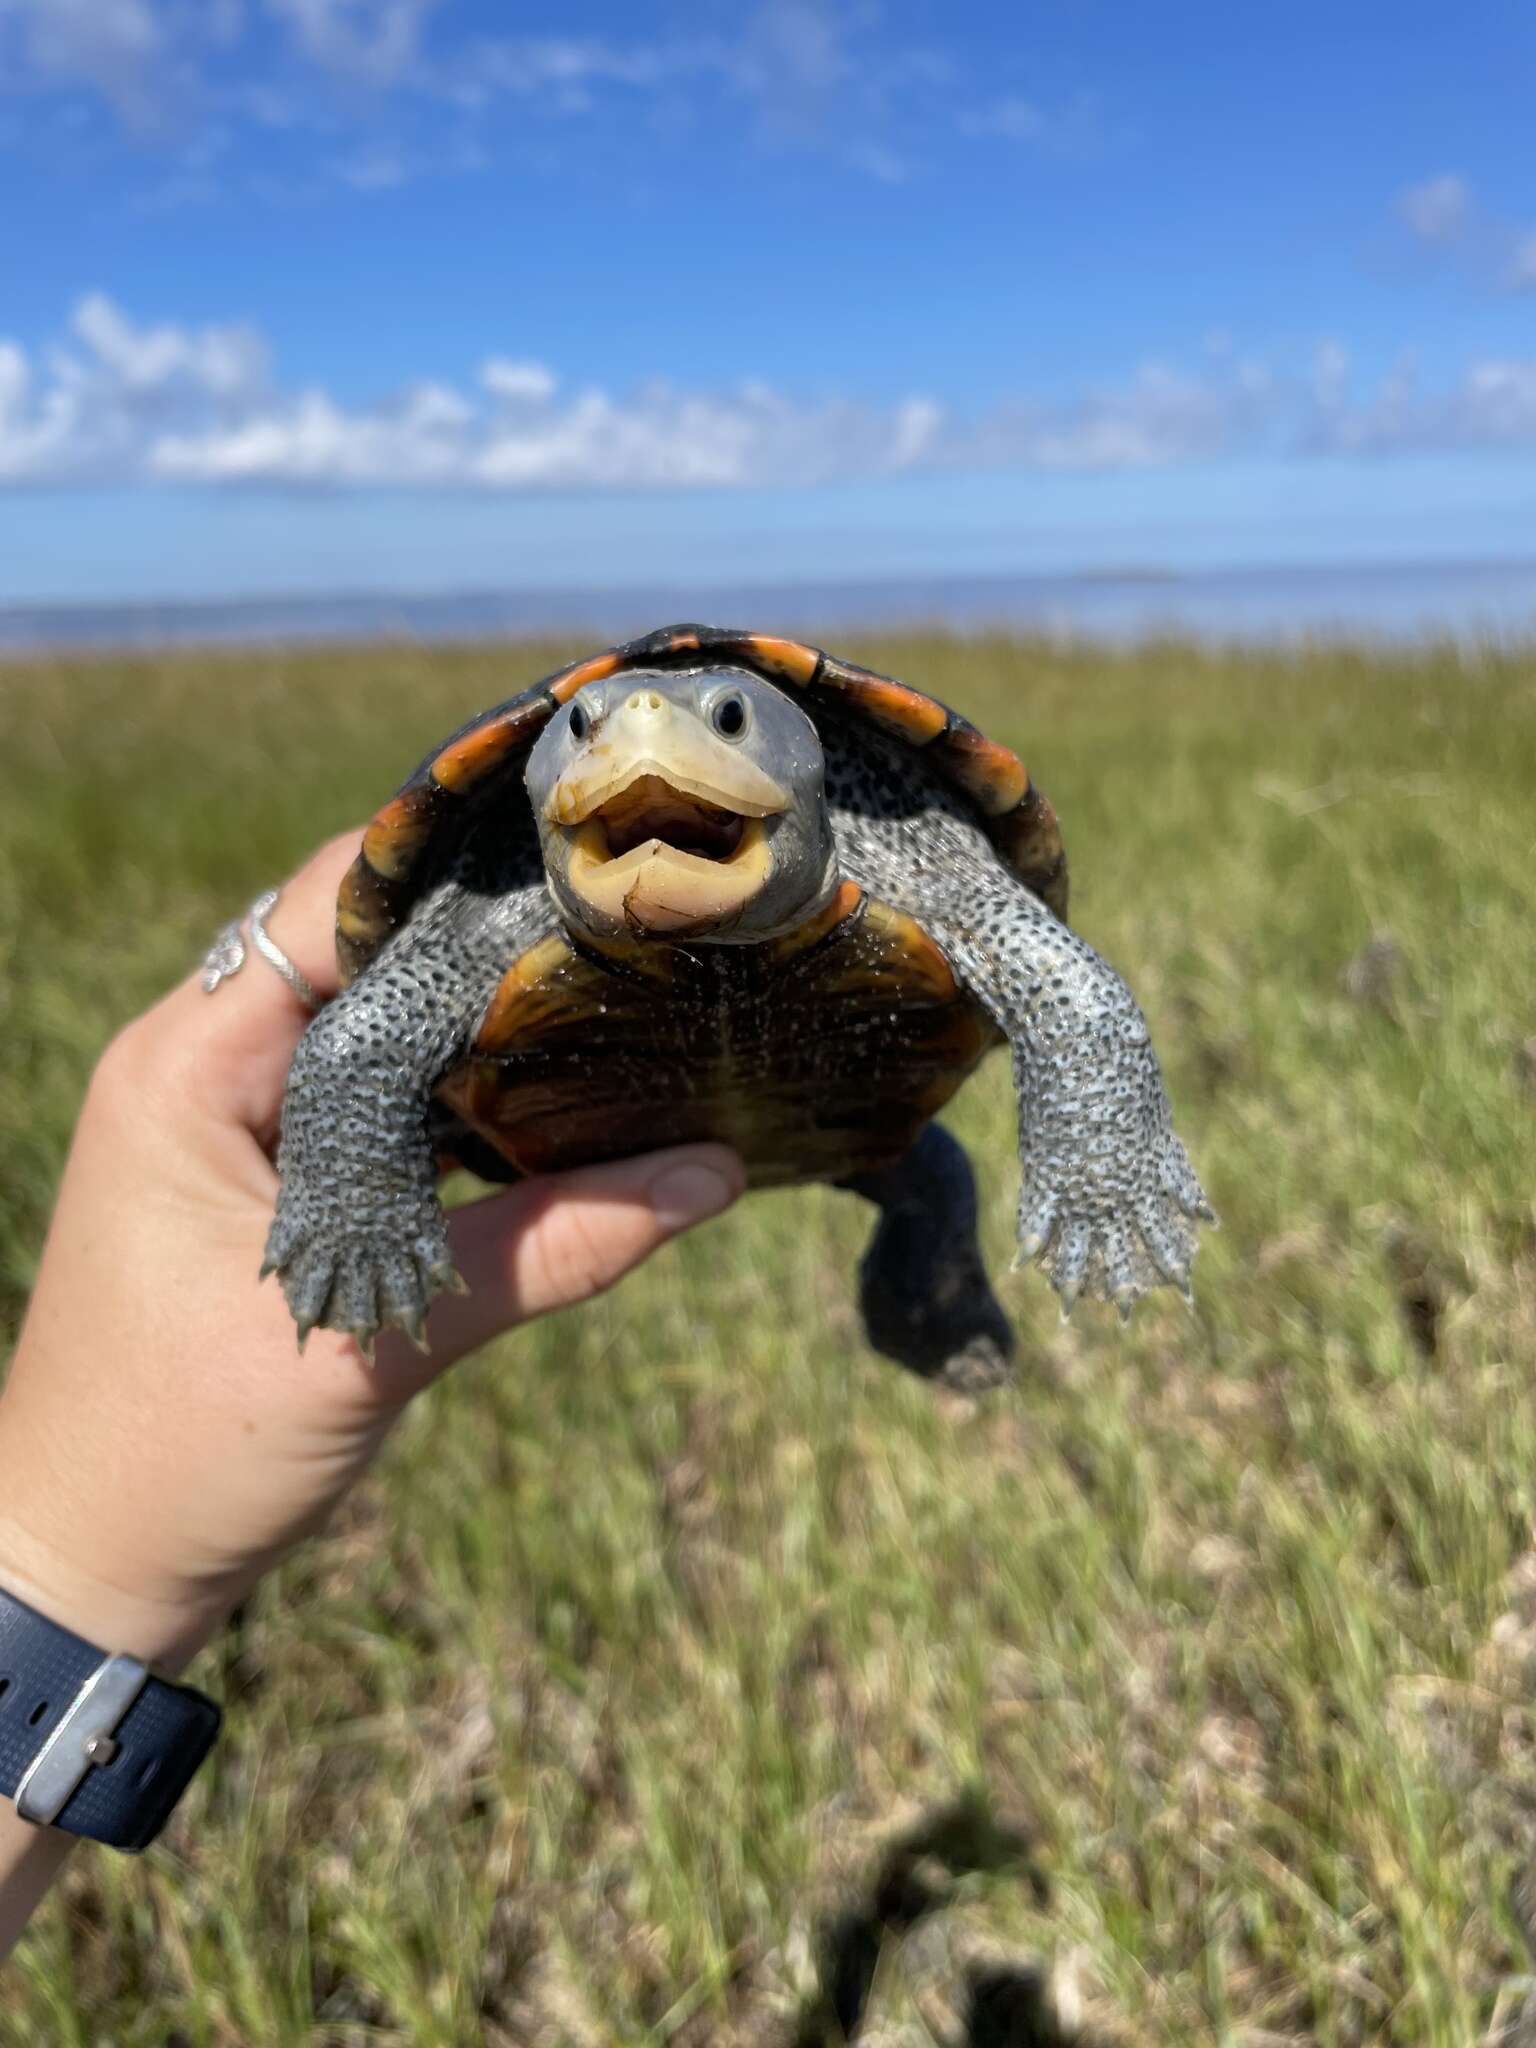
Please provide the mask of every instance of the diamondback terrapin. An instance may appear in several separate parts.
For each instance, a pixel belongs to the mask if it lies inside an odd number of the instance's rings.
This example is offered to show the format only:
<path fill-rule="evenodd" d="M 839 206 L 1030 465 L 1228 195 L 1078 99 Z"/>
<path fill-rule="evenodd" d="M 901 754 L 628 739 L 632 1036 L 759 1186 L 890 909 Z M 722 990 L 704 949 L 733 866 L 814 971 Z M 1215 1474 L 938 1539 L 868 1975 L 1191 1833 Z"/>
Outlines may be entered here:
<path fill-rule="evenodd" d="M 436 749 L 374 818 L 339 895 L 337 940 L 344 990 L 312 1022 L 294 1057 L 282 1119 L 279 1200 L 266 1251 L 299 1326 L 349 1329 L 367 1346 L 381 1325 L 420 1335 L 428 1299 L 453 1276 L 435 1180 L 444 1156 L 503 1180 L 708 1137 L 736 1146 L 754 1186 L 821 1179 L 853 1188 L 882 1212 L 860 1275 L 870 1342 L 917 1372 L 974 1382 L 998 1376 L 1012 1343 L 977 1250 L 974 1179 L 961 1146 L 932 1119 L 991 1045 L 1010 1045 L 1019 1104 L 1019 1256 L 1042 1262 L 1067 1308 L 1084 1291 L 1122 1306 L 1163 1281 L 1185 1289 L 1205 1198 L 1176 1133 L 1144 1020 L 1126 985 L 1066 924 L 1066 862 L 1054 812 L 1014 754 L 921 691 L 784 638 L 682 625 L 576 663 L 474 720 Z"/>

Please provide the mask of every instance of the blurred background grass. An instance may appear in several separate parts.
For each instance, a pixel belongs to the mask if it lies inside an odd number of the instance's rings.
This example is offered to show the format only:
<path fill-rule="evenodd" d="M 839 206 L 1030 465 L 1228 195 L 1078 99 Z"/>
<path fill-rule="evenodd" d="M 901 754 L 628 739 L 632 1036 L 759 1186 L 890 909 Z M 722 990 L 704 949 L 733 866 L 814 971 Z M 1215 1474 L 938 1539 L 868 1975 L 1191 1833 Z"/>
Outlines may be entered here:
<path fill-rule="evenodd" d="M 67 2044 L 512 2044 L 881 2042 L 1468 2043 L 1523 2039 L 1523 1873 L 1536 1841 L 1536 1553 L 1533 1549 L 1536 1155 L 1536 659 L 1529 651 L 1094 649 L 909 635 L 844 648 L 933 690 L 1021 749 L 1062 813 L 1075 874 L 1074 923 L 1128 975 L 1150 1016 L 1184 1135 L 1225 1223 L 1198 1262 L 1196 1314 L 1157 1298 L 1126 1329 L 1091 1308 L 1064 1328 L 1038 1275 L 1007 1285 L 1020 1330 L 1018 1387 L 975 1401 L 917 1385 L 862 1350 L 851 1286 L 868 1212 L 823 1189 L 756 1198 L 593 1305 L 500 1344 L 425 1400 L 332 1530 L 285 1567 L 191 1675 L 227 1702 L 226 1736 L 162 1841 L 141 1863 L 83 1854 L 20 1954 L 0 2040 Z M 557 644 L 37 664 L 0 670 L 0 1299 L 15 1325 L 86 1073 L 109 1033 L 194 961 L 216 925 L 328 833 L 362 819 L 453 724 L 576 651 Z M 989 1252 L 1006 1266 L 1015 1184 L 1007 1076 L 995 1060 L 953 1106 L 982 1174 Z"/>

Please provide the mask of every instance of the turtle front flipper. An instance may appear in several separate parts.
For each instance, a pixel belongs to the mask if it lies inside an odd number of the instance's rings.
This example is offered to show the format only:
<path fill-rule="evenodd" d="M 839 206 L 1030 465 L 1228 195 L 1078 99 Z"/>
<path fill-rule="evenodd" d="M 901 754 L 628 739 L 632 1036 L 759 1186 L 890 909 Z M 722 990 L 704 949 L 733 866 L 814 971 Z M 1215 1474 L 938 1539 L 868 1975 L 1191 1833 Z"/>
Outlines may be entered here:
<path fill-rule="evenodd" d="M 281 1185 L 262 1270 L 277 1273 L 302 1340 L 315 1325 L 348 1331 L 369 1354 L 377 1331 L 394 1325 L 424 1344 L 426 1309 L 438 1291 L 463 1287 L 452 1265 L 445 1217 L 436 1192 L 436 1160 L 430 1102 L 435 1085 L 460 1058 L 510 959 L 547 931 L 554 918 L 542 886 L 516 890 L 496 901 L 445 885 L 347 989 L 314 1019 L 296 1050 L 287 1085 L 278 1158 Z"/>
<path fill-rule="evenodd" d="M 1187 1295 L 1199 1220 L 1216 1220 L 1172 1121 L 1170 1108 L 1144 1016 L 1127 986 L 1114 970 L 1011 878 L 994 875 L 987 900 L 961 924 L 928 918 L 928 927 L 959 975 L 1009 1039 L 1020 1109 L 1019 1263 L 1039 1261 L 1069 1312 L 1081 1294 L 1113 1301 L 1124 1315 L 1139 1296 L 1166 1282 Z"/>
<path fill-rule="evenodd" d="M 1018 1099 L 1022 1183 L 1018 1214 L 1019 1258 L 1042 1264 L 1068 1312 L 1081 1294 L 1113 1301 L 1125 1313 L 1140 1295 L 1166 1282 L 1187 1293 L 1199 1222 L 1215 1218 L 1177 1134 L 1145 1020 L 1125 981 L 996 858 L 980 830 L 937 800 L 916 831 L 875 761 L 867 760 L 830 794 L 843 867 L 860 883 L 911 915 L 938 945 L 957 976 L 1009 1040 Z"/>

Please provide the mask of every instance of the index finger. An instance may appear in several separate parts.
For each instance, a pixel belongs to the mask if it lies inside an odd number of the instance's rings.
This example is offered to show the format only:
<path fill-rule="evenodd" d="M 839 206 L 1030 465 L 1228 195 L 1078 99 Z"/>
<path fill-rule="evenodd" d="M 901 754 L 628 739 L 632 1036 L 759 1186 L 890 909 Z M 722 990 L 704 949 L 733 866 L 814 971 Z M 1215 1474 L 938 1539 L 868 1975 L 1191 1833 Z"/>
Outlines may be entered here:
<path fill-rule="evenodd" d="M 248 920 L 241 918 L 246 957 L 238 971 L 207 992 L 200 967 L 144 1016 L 140 1027 L 151 1055 L 158 1053 L 184 1085 L 184 1099 L 264 1135 L 275 1120 L 293 1051 L 314 1013 L 251 943 Z M 306 978 L 322 1002 L 337 994 L 340 985 L 335 950 L 336 901 L 340 884 L 357 853 L 363 832 L 361 826 L 327 841 L 279 890 L 277 901 L 263 921 L 271 938 Z"/>

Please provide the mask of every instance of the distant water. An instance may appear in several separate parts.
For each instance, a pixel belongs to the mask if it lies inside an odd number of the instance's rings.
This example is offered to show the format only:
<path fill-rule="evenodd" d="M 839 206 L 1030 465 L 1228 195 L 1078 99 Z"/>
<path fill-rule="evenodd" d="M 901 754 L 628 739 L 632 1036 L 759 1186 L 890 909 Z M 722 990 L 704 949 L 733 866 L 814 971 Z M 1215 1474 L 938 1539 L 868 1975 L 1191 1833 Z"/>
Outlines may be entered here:
<path fill-rule="evenodd" d="M 681 618 L 793 631 L 935 625 L 970 631 L 996 626 L 1062 637 L 1130 641 L 1165 632 L 1207 640 L 1267 641 L 1339 636 L 1401 642 L 1434 633 L 1464 640 L 1536 637 L 1536 561 L 1223 569 L 1180 574 L 1127 573 L 1005 577 L 942 577 L 842 583 L 639 588 L 613 591 L 479 592 L 424 596 L 346 594 L 215 602 L 0 607 L 0 653 L 390 638 L 429 641 L 586 630 L 600 638 L 623 638 Z"/>

